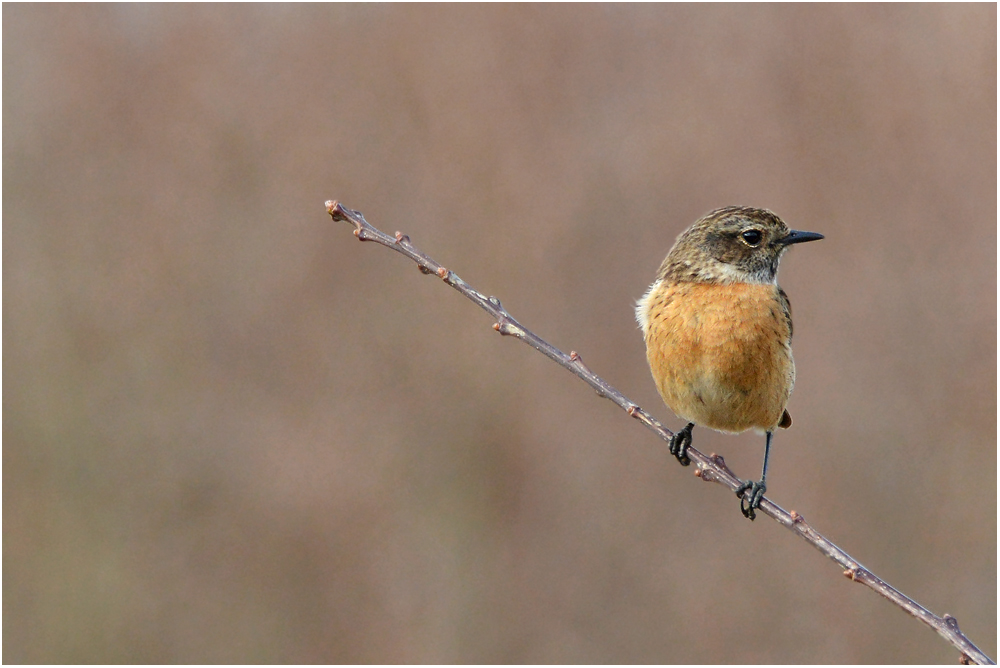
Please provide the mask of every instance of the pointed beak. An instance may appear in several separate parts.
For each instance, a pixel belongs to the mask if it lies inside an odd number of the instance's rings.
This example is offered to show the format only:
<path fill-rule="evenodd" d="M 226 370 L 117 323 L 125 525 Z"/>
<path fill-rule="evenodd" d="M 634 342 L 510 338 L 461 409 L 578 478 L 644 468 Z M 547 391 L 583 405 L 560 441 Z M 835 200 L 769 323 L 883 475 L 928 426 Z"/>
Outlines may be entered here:
<path fill-rule="evenodd" d="M 813 232 L 794 230 L 790 230 L 787 236 L 777 240 L 776 243 L 783 245 L 788 245 L 823 239 L 825 235 Z"/>

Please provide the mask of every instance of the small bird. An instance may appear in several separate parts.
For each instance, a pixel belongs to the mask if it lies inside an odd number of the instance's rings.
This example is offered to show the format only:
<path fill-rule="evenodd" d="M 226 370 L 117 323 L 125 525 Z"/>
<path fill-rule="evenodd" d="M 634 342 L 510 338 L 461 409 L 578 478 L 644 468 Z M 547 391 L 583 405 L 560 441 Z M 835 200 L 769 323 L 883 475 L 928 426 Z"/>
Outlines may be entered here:
<path fill-rule="evenodd" d="M 760 481 L 745 480 L 736 490 L 743 515 L 752 521 L 766 489 L 765 481 L 772 435 L 777 427 L 786 429 L 793 423 L 786 407 L 794 383 L 795 369 L 791 351 L 792 323 L 790 302 L 776 281 L 779 259 L 790 245 L 825 238 L 819 233 L 790 230 L 776 214 L 764 209 L 730 206 L 710 212 L 681 233 L 658 270 L 656 279 L 636 305 L 636 317 L 644 333 L 648 362 L 658 390 L 666 405 L 688 424 L 671 438 L 670 451 L 684 467 L 691 463 L 687 455 L 693 427 L 699 425 L 730 434 L 752 429 L 767 434 Z"/>

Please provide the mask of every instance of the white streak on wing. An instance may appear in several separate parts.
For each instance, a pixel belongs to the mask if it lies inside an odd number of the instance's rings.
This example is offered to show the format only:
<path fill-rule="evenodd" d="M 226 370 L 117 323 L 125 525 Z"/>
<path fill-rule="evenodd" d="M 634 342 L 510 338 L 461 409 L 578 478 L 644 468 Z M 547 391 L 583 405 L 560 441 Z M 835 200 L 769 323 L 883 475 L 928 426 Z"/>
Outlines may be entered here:
<path fill-rule="evenodd" d="M 651 296 L 660 286 L 662 280 L 656 280 L 648 289 L 644 295 L 637 301 L 635 312 L 636 318 L 645 335 L 649 325 L 649 311 L 651 307 Z"/>

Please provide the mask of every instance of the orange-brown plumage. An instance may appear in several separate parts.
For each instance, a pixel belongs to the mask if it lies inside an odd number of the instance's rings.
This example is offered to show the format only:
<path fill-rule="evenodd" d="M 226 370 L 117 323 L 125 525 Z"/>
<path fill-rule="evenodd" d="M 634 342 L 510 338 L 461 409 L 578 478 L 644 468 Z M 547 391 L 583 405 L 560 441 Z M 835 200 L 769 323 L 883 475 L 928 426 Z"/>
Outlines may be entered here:
<path fill-rule="evenodd" d="M 750 429 L 769 431 L 780 425 L 794 381 L 795 372 L 790 345 L 790 320 L 776 285 L 683 283 L 663 282 L 649 294 L 649 320 L 645 332 L 648 361 L 660 395 L 675 414 L 690 422 L 721 431 L 737 433 Z"/>

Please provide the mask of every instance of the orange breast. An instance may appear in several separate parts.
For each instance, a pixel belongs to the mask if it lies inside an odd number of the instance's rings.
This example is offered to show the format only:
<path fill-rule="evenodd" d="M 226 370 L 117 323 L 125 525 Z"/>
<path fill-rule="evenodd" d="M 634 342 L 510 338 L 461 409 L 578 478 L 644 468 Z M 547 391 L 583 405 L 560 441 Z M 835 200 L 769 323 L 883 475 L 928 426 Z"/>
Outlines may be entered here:
<path fill-rule="evenodd" d="M 779 425 L 794 382 L 794 365 L 791 353 L 789 321 L 775 285 L 744 284 L 663 283 L 644 297 L 645 320 L 644 327 L 648 361 L 662 399 L 679 417 L 699 425 L 726 432 L 740 432 L 749 429 L 772 430 Z"/>

